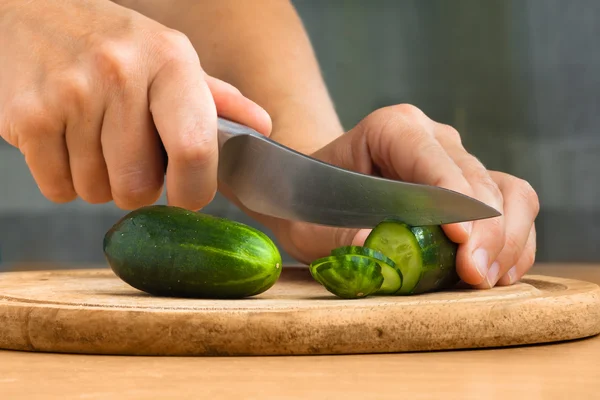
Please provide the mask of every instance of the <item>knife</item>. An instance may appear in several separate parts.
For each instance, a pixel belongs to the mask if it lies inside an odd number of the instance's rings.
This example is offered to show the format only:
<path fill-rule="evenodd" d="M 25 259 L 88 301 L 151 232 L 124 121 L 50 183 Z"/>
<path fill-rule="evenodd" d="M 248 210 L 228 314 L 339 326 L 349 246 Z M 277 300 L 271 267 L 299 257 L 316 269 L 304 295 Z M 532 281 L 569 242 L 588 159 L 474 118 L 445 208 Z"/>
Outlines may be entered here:
<path fill-rule="evenodd" d="M 386 218 L 395 217 L 410 225 L 437 225 L 491 218 L 501 216 L 500 212 L 478 200 L 454 191 L 434 186 L 397 181 L 363 174 L 341 168 L 300 153 L 274 141 L 247 126 L 219 117 L 218 126 L 219 159 L 218 179 L 226 184 L 244 206 L 257 213 L 284 219 L 338 227 L 371 228 Z"/>

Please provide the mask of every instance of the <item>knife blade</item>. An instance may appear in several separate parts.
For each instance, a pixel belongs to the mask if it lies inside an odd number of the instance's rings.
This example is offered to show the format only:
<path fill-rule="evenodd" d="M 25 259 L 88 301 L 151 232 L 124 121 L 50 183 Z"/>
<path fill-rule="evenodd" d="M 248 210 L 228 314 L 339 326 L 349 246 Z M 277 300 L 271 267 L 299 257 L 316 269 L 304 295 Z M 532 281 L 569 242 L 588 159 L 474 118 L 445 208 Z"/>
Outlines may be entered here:
<path fill-rule="evenodd" d="M 411 225 L 437 225 L 491 218 L 501 216 L 500 212 L 478 200 L 457 192 L 435 186 L 403 182 L 359 173 L 341 168 L 303 154 L 276 142 L 248 127 L 219 117 L 218 126 L 219 156 L 218 178 L 229 187 L 243 205 L 254 212 L 283 219 L 307 222 L 322 225 L 357 228 L 371 228 L 385 218 L 396 217 Z"/>

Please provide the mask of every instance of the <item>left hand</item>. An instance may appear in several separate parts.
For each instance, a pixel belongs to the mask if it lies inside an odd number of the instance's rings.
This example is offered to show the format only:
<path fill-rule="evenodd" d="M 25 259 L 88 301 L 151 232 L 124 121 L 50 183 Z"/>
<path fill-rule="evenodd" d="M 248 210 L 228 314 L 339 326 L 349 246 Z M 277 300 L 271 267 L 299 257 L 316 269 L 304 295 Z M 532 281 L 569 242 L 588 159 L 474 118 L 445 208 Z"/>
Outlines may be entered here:
<path fill-rule="evenodd" d="M 487 170 L 476 157 L 468 153 L 462 145 L 459 133 L 450 126 L 432 121 L 418 108 L 408 105 L 398 105 L 380 109 L 372 113 L 351 130 L 315 153 L 314 157 L 349 170 L 417 183 L 429 184 L 457 191 L 480 200 L 501 212 L 502 216 L 495 218 L 442 226 L 450 239 L 459 244 L 457 259 L 457 272 L 464 282 L 476 288 L 490 288 L 496 285 L 509 285 L 519 280 L 534 265 L 536 245 L 535 219 L 539 211 L 538 197 L 529 183 L 516 177 L 500 172 Z M 370 231 L 329 227 L 281 220 L 258 218 L 271 227 L 284 249 L 292 256 L 301 262 L 308 263 L 319 257 L 326 256 L 335 247 L 351 244 L 362 245 Z"/>

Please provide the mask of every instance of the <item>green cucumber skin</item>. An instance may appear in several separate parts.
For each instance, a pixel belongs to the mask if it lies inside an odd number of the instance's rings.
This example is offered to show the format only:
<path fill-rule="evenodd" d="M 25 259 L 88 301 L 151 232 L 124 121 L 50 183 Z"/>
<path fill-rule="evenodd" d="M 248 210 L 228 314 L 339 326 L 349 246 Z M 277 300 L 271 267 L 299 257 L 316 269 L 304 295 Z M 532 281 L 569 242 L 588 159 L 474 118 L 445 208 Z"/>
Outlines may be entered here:
<path fill-rule="evenodd" d="M 456 257 L 458 245 L 450 240 L 439 225 L 411 227 L 410 228 L 422 249 L 422 271 L 421 276 L 417 284 L 410 292 L 410 294 L 418 294 L 446 289 L 456 285 L 460 280 L 456 270 Z"/>
<path fill-rule="evenodd" d="M 381 287 L 375 294 L 384 295 L 393 295 L 402 285 L 403 276 L 401 271 L 393 260 L 377 250 L 362 246 L 343 246 L 334 249 L 330 252 L 332 256 L 336 256 L 354 254 L 361 255 L 373 258 L 376 262 L 380 263 L 384 277 L 384 283 Z M 387 271 L 392 271 L 398 275 L 397 279 L 399 284 L 389 287 L 389 281 L 385 279 Z"/>
<path fill-rule="evenodd" d="M 352 299 L 363 298 L 377 292 L 381 287 L 384 281 L 381 266 L 377 260 L 371 257 L 357 254 L 345 254 L 347 255 L 330 256 L 319 259 L 310 264 L 310 272 L 314 279 L 322 285 L 331 293 L 340 298 L 347 299 Z"/>
<path fill-rule="evenodd" d="M 393 260 L 402 277 L 402 283 L 399 289 L 392 294 L 397 295 L 408 295 L 420 279 L 422 263 L 420 246 L 409 226 L 401 221 L 386 219 L 379 223 L 368 236 L 365 241 L 365 246 L 375 249 Z M 409 248 L 419 252 L 412 255 L 409 251 L 410 259 L 405 258 L 404 250 Z M 405 242 L 407 237 L 411 243 Z M 398 254 L 398 249 L 403 250 Z"/>
<path fill-rule="evenodd" d="M 396 263 L 391 259 L 382 253 L 374 249 L 369 248 L 364 246 L 344 246 L 333 249 L 330 255 L 335 256 L 350 254 L 354 254 L 368 256 L 377 260 L 385 263 L 394 268 L 396 267 Z"/>
<path fill-rule="evenodd" d="M 282 268 L 281 255 L 272 240 L 262 232 L 239 222 L 171 206 L 153 205 L 134 210 L 119 220 L 105 235 L 103 244 L 104 254 L 111 268 L 117 276 L 132 287 L 150 294 L 159 296 L 205 298 L 241 298 L 253 296 L 264 292 L 273 286 L 280 276 Z"/>
<path fill-rule="evenodd" d="M 378 245 L 380 238 L 376 231 L 386 228 L 387 224 L 398 224 L 407 228 L 414 236 L 421 250 L 420 255 L 420 268 L 419 275 L 413 287 L 409 288 L 404 285 L 407 280 L 403 280 L 403 285 L 394 295 L 412 295 L 442 290 L 453 286 L 461 280 L 456 271 L 456 256 L 458 245 L 448 238 L 440 225 L 416 226 L 411 226 L 399 220 L 392 218 L 387 218 L 377 225 L 364 244 L 382 252 L 387 256 L 393 259 L 390 254 L 386 254 L 385 250 Z M 394 260 L 402 271 L 399 260 Z M 410 270 L 412 275 L 414 270 Z"/>

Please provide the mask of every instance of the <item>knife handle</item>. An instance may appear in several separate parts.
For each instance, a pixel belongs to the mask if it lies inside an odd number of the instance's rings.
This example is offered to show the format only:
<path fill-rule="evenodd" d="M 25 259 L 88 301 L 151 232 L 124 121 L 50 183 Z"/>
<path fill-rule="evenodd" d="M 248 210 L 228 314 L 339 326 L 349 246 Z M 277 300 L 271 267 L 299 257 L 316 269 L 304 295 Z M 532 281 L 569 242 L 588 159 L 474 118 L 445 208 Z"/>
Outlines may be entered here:
<path fill-rule="evenodd" d="M 264 137 L 264 135 L 262 135 L 256 131 L 249 127 L 232 121 L 221 117 L 218 117 L 217 135 L 219 151 L 221 150 L 226 141 L 233 137 L 240 135 L 254 135 Z M 168 164 L 168 155 L 164 146 L 160 141 L 161 150 L 164 160 L 164 171 L 166 171 Z"/>

